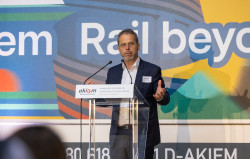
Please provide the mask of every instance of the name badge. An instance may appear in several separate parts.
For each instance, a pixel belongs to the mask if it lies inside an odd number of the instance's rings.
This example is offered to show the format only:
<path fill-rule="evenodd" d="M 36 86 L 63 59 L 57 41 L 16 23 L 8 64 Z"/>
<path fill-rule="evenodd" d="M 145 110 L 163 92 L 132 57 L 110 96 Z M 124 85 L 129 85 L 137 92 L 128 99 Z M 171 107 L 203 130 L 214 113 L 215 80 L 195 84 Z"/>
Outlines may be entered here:
<path fill-rule="evenodd" d="M 152 81 L 152 77 L 150 76 L 143 76 L 142 78 L 142 82 L 145 83 L 151 83 Z"/>

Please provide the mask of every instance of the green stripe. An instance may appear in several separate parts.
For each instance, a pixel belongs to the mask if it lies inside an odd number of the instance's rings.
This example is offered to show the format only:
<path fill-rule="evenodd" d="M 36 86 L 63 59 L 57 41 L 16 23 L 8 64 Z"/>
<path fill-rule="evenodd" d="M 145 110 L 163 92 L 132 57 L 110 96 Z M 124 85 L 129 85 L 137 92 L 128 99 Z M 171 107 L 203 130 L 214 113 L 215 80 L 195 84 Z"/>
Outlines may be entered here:
<path fill-rule="evenodd" d="M 6 13 L 0 14 L 0 21 L 36 21 L 55 20 L 59 20 L 73 13 L 71 12 L 57 12 L 53 13 Z"/>
<path fill-rule="evenodd" d="M 56 99 L 57 97 L 57 96 L 56 92 L 0 92 L 0 99 Z"/>
<path fill-rule="evenodd" d="M 14 109 L 15 110 L 20 110 L 31 109 L 35 110 L 33 109 L 38 109 L 42 110 L 44 109 L 49 110 L 47 109 L 51 110 L 53 109 L 57 110 L 58 109 L 58 105 L 56 104 L 0 104 L 0 111 L 1 109 L 4 110 L 2 109 L 6 110 L 10 110 Z"/>
<path fill-rule="evenodd" d="M 52 5 L 54 4 L 50 5 L 4 5 L 0 6 L 0 8 L 16 8 L 31 7 L 65 7 L 65 5 L 61 4 L 55 5 L 57 4 Z"/>

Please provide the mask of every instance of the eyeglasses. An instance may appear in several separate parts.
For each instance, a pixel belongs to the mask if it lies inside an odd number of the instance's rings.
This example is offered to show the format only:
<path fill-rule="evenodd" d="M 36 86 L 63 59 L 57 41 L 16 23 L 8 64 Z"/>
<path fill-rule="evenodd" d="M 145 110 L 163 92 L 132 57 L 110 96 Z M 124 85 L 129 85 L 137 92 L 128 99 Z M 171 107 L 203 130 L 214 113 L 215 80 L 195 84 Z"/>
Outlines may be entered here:
<path fill-rule="evenodd" d="M 118 46 L 123 49 L 127 47 L 128 46 L 129 47 L 133 47 L 137 44 L 134 42 L 131 42 L 127 43 L 123 43 Z"/>

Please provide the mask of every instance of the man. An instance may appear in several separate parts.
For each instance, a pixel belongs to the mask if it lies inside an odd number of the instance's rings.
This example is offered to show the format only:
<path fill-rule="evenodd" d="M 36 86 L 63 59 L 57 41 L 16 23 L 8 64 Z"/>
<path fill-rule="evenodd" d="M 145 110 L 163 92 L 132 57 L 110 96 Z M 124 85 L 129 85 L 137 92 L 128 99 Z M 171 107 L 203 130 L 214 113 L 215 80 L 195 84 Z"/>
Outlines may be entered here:
<path fill-rule="evenodd" d="M 107 75 L 106 84 L 128 84 L 133 83 L 139 90 L 143 96 L 147 101 L 149 105 L 149 119 L 147 129 L 144 133 L 146 137 L 146 143 L 145 154 L 141 155 L 145 157 L 145 159 L 153 159 L 154 151 L 154 146 L 160 143 L 160 134 L 158 117 L 157 108 L 157 103 L 161 105 L 166 105 L 170 102 L 170 97 L 167 91 L 166 91 L 164 83 L 161 76 L 161 71 L 160 67 L 150 63 L 144 61 L 138 57 L 138 52 L 140 49 L 140 45 L 138 41 L 138 36 L 133 30 L 129 29 L 125 29 L 119 33 L 117 43 L 118 41 L 118 49 L 120 53 L 123 58 L 125 65 L 123 63 L 110 68 Z M 111 159 L 131 159 L 131 149 L 129 149 L 131 139 L 129 135 L 131 130 L 130 123 L 128 118 L 129 114 L 126 107 L 119 106 L 118 110 L 113 110 L 111 128 L 110 137 L 110 141 Z M 92 84 L 92 81 L 87 81 L 87 84 Z M 127 72 L 126 65 L 128 69 L 130 73 Z"/>

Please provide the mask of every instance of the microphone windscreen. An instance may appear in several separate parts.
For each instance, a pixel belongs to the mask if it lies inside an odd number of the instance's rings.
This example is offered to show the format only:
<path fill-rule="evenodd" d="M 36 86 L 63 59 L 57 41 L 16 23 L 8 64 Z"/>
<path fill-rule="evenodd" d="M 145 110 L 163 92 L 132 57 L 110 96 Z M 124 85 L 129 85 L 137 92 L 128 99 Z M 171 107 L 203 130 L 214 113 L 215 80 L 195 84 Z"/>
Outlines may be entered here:
<path fill-rule="evenodd" d="M 111 62 L 110 60 L 108 64 L 112 64 L 112 60 Z"/>
<path fill-rule="evenodd" d="M 124 59 L 121 59 L 121 62 L 124 62 Z"/>

